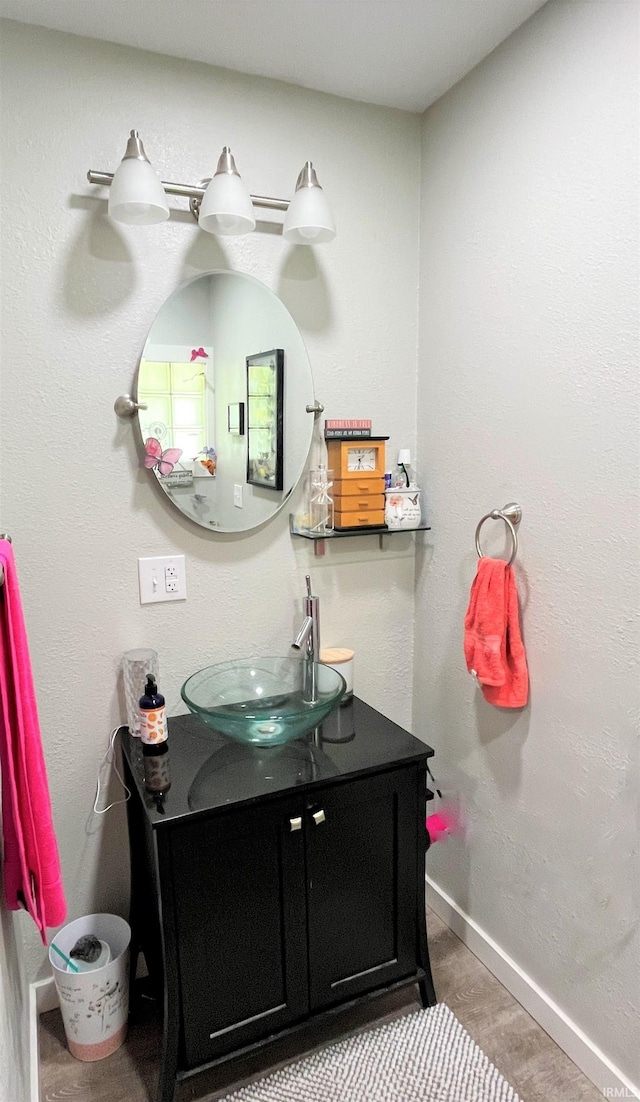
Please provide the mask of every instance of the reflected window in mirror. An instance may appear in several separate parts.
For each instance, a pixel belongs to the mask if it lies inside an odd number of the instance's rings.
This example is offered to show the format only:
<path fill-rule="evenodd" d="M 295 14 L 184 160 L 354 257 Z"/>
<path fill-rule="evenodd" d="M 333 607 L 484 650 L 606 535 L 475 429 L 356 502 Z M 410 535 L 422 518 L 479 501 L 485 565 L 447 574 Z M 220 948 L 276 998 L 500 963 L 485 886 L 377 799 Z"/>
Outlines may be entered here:
<path fill-rule="evenodd" d="M 214 423 L 213 408 L 208 412 L 208 405 L 213 406 L 213 374 L 208 362 L 153 361 L 144 359 L 143 384 L 139 392 L 139 401 L 146 405 L 147 409 L 141 413 L 140 424 L 143 438 L 156 437 L 164 447 L 178 448 L 182 453 L 181 464 L 192 462 L 209 446 L 214 446 L 209 428 Z"/>

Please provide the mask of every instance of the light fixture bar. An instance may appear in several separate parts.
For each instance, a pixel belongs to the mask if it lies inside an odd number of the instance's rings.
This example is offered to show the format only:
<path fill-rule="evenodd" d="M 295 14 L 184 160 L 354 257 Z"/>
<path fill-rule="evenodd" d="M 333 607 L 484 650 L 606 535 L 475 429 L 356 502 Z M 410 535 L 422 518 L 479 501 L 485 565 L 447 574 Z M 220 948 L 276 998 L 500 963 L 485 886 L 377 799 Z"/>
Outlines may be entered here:
<path fill-rule="evenodd" d="M 161 181 L 162 187 L 167 194 L 175 195 L 193 199 L 202 200 L 206 191 L 206 187 Z M 256 206 L 276 210 L 287 211 L 289 206 L 289 201 L 270 197 L 251 195 L 251 201 Z M 89 170 L 86 177 L 90 183 L 106 186 L 111 186 L 115 174 Z"/>
<path fill-rule="evenodd" d="M 261 196 L 251 195 L 251 199 L 254 205 L 265 208 L 276 210 L 286 211 L 288 209 L 290 201 Z"/>

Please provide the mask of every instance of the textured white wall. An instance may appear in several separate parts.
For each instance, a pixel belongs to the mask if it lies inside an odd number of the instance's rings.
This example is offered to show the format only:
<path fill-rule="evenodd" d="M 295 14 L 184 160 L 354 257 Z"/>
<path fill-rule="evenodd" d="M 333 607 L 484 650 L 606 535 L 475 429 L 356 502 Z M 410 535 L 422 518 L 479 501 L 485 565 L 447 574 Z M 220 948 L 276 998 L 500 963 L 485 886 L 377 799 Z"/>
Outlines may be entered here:
<path fill-rule="evenodd" d="M 467 823 L 465 837 L 434 848 L 429 859 L 435 881 L 560 1005 L 631 1079 L 639 1083 L 638 1042 L 640 983 L 638 822 L 639 564 L 638 185 L 637 4 L 560 1 L 547 6 L 424 116 L 418 438 L 434 527 L 433 551 L 418 562 L 413 714 L 427 716 L 440 776 L 449 792 L 459 793 Z M 475 566 L 473 531 L 482 514 L 513 499 L 524 507 L 517 572 L 531 676 L 531 705 L 521 712 L 498 711 L 486 704 L 463 666 L 462 623 Z M 495 554 L 502 543 L 487 524 L 484 537 Z"/>
<path fill-rule="evenodd" d="M 213 537 L 175 514 L 138 465 L 131 426 L 113 415 L 113 399 L 129 388 L 146 335 L 161 303 L 183 279 L 198 272 L 228 267 L 256 275 L 280 296 L 303 333 L 326 416 L 371 416 L 378 432 L 391 434 L 396 445 L 415 441 L 415 410 L 420 128 L 417 116 L 355 103 L 269 81 L 9 22 L 2 26 L 3 131 L 2 492 L 0 522 L 13 536 L 31 645 L 44 742 L 71 917 L 96 909 L 125 908 L 128 874 L 125 821 L 121 807 L 98 821 L 91 815 L 96 773 L 111 728 L 124 717 L 116 682 L 121 653 L 134 646 L 157 645 L 161 655 L 161 686 L 173 711 L 185 676 L 205 664 L 252 653 L 287 653 L 301 609 L 305 573 L 310 567 L 321 602 L 325 645 L 353 645 L 357 655 L 357 690 L 367 701 L 408 726 L 411 715 L 413 572 L 410 536 L 382 554 L 374 537 L 343 541 L 317 561 L 304 541 L 291 541 L 285 514 L 243 538 Z M 219 240 L 198 231 L 188 212 L 147 230 L 132 230 L 107 220 L 105 192 L 96 200 L 84 174 L 90 168 L 114 171 L 131 127 L 139 128 L 150 157 L 165 179 L 193 181 L 211 172 L 224 143 L 230 144 L 250 191 L 289 196 L 304 160 L 311 156 L 334 210 L 339 232 L 334 244 L 317 250 L 291 248 L 267 225 L 248 238 Z M 189 597 L 185 603 L 138 605 L 137 556 L 184 551 Z M 29 932 L 31 968 L 42 954 Z"/>
<path fill-rule="evenodd" d="M 15 917 L 4 907 L 4 900 L 0 903 L 0 1102 L 28 1102 L 28 1056 L 27 1051 L 28 1025 L 27 1007 L 28 1003 L 27 988 L 15 926 Z M 2 887 L 0 876 L 0 892 Z"/>

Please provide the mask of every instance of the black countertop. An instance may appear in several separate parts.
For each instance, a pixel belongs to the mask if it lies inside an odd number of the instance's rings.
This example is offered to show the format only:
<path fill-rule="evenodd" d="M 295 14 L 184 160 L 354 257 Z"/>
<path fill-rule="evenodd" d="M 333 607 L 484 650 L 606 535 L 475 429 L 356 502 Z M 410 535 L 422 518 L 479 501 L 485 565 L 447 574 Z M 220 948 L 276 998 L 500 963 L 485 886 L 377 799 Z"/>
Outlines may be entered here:
<path fill-rule="evenodd" d="M 169 750 L 164 759 L 172 784 L 162 797 L 146 791 L 140 739 L 131 737 L 126 727 L 120 731 L 122 749 L 152 826 L 158 828 L 181 819 L 296 790 L 302 792 L 327 782 L 371 773 L 431 757 L 435 753 L 431 748 L 356 697 L 345 706 L 336 708 L 317 730 L 300 739 L 276 747 L 261 747 L 238 743 L 208 727 L 194 715 L 175 716 L 168 721 Z"/>

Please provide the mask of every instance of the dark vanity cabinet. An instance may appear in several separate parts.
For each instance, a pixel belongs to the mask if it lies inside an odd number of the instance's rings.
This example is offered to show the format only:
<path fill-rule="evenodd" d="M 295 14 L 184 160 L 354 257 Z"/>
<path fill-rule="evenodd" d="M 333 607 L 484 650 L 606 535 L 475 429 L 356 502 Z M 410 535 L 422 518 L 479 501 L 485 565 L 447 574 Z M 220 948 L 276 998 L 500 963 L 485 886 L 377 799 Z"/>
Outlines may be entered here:
<path fill-rule="evenodd" d="M 172 787 L 161 797 L 146 792 L 140 744 L 125 733 L 122 743 L 132 798 L 128 804 L 132 870 L 131 918 L 134 956 L 140 947 L 164 1007 L 163 1059 L 158 1102 L 172 1099 L 175 1082 L 350 1002 L 406 984 L 418 983 L 425 1006 L 435 1001 L 429 965 L 424 914 L 425 772 L 431 749 L 357 699 L 328 718 L 322 727 L 302 740 L 272 748 L 241 746 L 208 729 L 191 715 L 169 720 L 169 769 Z"/>
<path fill-rule="evenodd" d="M 174 889 L 180 998 L 184 1030 L 184 1055 L 186 1067 L 193 1068 L 289 1024 L 307 1012 L 304 858 L 298 834 L 287 834 L 288 822 L 301 811 L 296 800 L 281 800 L 262 807 L 227 812 L 206 821 L 180 825 L 172 832 L 171 855 L 174 868 Z"/>

